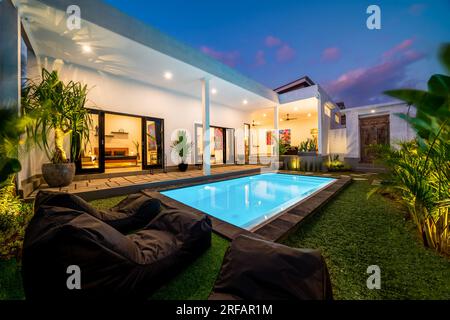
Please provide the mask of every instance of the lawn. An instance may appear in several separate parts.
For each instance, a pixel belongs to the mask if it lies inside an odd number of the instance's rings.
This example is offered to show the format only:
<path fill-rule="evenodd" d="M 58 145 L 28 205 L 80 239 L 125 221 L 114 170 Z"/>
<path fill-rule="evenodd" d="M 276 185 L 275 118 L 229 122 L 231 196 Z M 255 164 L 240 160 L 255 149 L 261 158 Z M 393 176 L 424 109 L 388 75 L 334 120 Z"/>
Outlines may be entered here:
<path fill-rule="evenodd" d="M 405 220 L 403 212 L 392 201 L 377 195 L 367 200 L 366 195 L 371 188 L 366 181 L 355 181 L 335 199 L 303 224 L 299 230 L 283 242 L 289 246 L 319 248 L 324 255 L 330 271 L 335 299 L 450 299 L 450 259 L 438 255 L 431 250 L 424 248 L 419 240 L 411 222 Z M 153 295 L 151 299 L 203 299 L 207 298 L 219 270 L 228 242 L 220 237 L 213 234 L 212 247 L 201 257 L 172 281 Z M 0 265 L 0 299 L 16 299 L 24 297 L 20 282 L 20 273 L 14 261 L 2 261 Z M 381 290 L 368 290 L 366 284 L 367 275 L 366 270 L 369 265 L 378 265 L 381 269 Z M 120 201 L 121 197 L 95 201 L 94 205 L 99 208 L 108 208 Z"/>

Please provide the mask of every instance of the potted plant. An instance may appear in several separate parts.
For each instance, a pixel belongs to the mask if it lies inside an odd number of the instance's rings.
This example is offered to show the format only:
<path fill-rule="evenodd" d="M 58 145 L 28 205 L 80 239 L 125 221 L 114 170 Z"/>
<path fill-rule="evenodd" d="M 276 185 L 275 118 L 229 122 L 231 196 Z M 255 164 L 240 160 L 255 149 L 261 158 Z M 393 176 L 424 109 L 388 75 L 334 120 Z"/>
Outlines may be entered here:
<path fill-rule="evenodd" d="M 188 163 L 186 162 L 187 158 L 190 154 L 192 145 L 192 143 L 188 142 L 186 131 L 181 130 L 177 132 L 177 139 L 173 141 L 171 147 L 176 153 L 179 157 L 181 161 L 178 165 L 178 167 L 181 172 L 185 172 L 188 168 Z"/>
<path fill-rule="evenodd" d="M 51 163 L 42 164 L 42 173 L 45 180 L 50 187 L 60 187 L 69 185 L 72 181 L 75 174 L 75 162 L 81 156 L 81 141 L 89 141 L 89 129 L 92 121 L 85 105 L 88 91 L 87 86 L 70 80 L 67 84 L 60 80 L 57 71 L 48 71 L 42 68 L 42 78 L 40 82 L 28 80 L 24 88 L 22 96 L 22 103 L 23 113 L 30 116 L 33 120 L 27 127 L 28 136 L 32 137 L 39 147 L 45 151 Z M 64 146 L 66 136 L 70 136 L 70 157 L 67 156 Z M 54 139 L 52 144 L 49 140 L 52 134 Z"/>

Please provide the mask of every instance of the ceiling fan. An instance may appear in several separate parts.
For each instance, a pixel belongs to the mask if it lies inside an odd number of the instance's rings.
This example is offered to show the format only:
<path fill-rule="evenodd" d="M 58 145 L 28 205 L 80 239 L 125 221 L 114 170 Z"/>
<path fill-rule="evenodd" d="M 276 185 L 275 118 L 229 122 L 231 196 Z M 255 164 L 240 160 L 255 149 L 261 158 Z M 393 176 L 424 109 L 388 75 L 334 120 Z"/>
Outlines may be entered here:
<path fill-rule="evenodd" d="M 261 125 L 260 124 L 256 122 L 255 121 L 254 119 L 252 122 L 252 127 L 256 127 Z"/>
<path fill-rule="evenodd" d="M 287 113 L 286 118 L 282 120 L 287 121 L 295 120 L 298 118 L 290 118 L 289 113 Z"/>

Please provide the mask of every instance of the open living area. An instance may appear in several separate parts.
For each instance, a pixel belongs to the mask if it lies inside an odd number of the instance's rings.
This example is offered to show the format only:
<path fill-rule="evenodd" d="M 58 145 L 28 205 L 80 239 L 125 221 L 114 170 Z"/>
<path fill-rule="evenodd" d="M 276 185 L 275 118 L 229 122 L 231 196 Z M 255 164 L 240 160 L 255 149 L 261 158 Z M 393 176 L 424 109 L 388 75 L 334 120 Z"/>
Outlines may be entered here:
<path fill-rule="evenodd" d="M 273 88 L 256 81 L 225 61 L 220 54 L 208 54 L 161 31 L 104 0 L 4 0 L 0 2 L 0 232 L 0 300 L 131 299 L 137 301 L 171 300 L 176 301 L 197 300 L 220 301 L 450 299 L 450 263 L 448 147 L 449 130 L 448 87 L 448 75 L 430 74 L 427 91 L 393 88 L 380 93 L 393 99 L 358 104 L 343 102 L 333 87 L 302 73 Z M 450 47 L 443 44 L 438 55 L 444 69 L 449 67 Z M 266 48 L 283 47 L 283 43 L 272 37 L 266 39 Z M 394 47 L 383 59 L 400 53 L 403 47 Z M 336 81 L 338 88 L 347 79 L 343 76 Z"/>

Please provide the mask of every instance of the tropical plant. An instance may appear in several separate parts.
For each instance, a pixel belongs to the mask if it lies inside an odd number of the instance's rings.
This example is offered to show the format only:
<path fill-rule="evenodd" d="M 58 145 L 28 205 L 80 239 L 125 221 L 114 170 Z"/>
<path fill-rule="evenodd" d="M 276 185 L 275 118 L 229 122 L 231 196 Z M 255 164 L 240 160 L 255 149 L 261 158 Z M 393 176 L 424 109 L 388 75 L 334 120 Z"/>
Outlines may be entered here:
<path fill-rule="evenodd" d="M 11 175 L 21 171 L 21 165 L 18 159 L 18 151 L 19 145 L 23 144 L 24 140 L 22 139 L 27 123 L 28 119 L 19 117 L 17 111 L 13 108 L 4 107 L 6 108 L 0 108 L 0 187 L 4 184 L 8 182 Z"/>
<path fill-rule="evenodd" d="M 49 159 L 54 163 L 58 163 L 75 162 L 79 157 L 81 153 L 81 141 L 89 141 L 89 130 L 92 121 L 88 111 L 85 107 L 88 90 L 86 85 L 83 85 L 79 82 L 69 81 L 67 84 L 60 80 L 57 71 L 49 71 L 42 68 L 42 77 L 41 81 L 37 83 L 29 79 L 24 88 L 22 96 L 22 103 L 23 113 L 30 116 L 34 121 L 27 128 L 28 136 L 33 138 L 39 147 L 45 151 Z M 67 157 L 64 146 L 64 140 L 67 135 L 70 135 L 70 157 Z M 52 132 L 54 136 L 54 146 L 52 149 L 49 139 Z"/>
<path fill-rule="evenodd" d="M 298 148 L 300 152 L 313 152 L 317 151 L 317 144 L 314 139 L 308 138 L 307 140 L 303 141 L 300 143 Z"/>
<path fill-rule="evenodd" d="M 192 147 L 192 142 L 188 142 L 187 133 L 183 130 L 179 130 L 177 133 L 177 139 L 173 141 L 172 142 L 171 147 L 181 159 L 181 163 L 186 163 L 187 157 L 190 155 Z"/>
<path fill-rule="evenodd" d="M 428 82 L 428 91 L 424 91 L 408 89 L 385 92 L 391 96 L 397 98 L 415 106 L 417 111 L 414 117 L 409 114 L 399 114 L 398 116 L 408 122 L 418 135 L 414 141 L 399 143 L 397 147 L 381 146 L 375 147 L 378 155 L 378 159 L 390 169 L 384 184 L 372 191 L 373 192 L 381 190 L 395 193 L 407 208 L 421 235 L 425 244 L 440 252 L 450 254 L 450 218 L 449 214 L 450 198 L 450 101 L 450 76 L 438 74 L 432 76 Z M 450 45 L 448 44 L 442 48 L 441 59 L 450 74 Z"/>
<path fill-rule="evenodd" d="M 339 155 L 335 154 L 337 155 L 330 155 L 328 159 L 325 163 L 325 167 L 329 170 L 328 171 L 334 172 L 341 171 L 345 171 L 350 170 L 350 166 L 349 166 L 345 163 L 339 159 Z"/>

